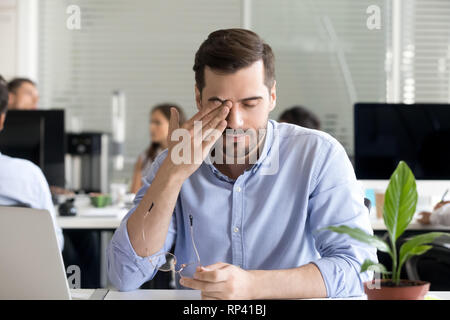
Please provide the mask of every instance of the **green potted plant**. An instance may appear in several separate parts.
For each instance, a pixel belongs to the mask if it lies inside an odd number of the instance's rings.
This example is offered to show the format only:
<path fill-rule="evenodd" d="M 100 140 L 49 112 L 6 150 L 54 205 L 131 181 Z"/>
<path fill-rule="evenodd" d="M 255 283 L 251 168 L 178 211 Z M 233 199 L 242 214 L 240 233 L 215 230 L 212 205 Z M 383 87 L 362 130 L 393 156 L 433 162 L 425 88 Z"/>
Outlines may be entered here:
<path fill-rule="evenodd" d="M 364 283 L 364 290 L 370 300 L 424 299 L 431 283 L 422 281 L 402 280 L 400 274 L 402 267 L 407 260 L 413 256 L 423 254 L 433 247 L 429 244 L 433 242 L 435 238 L 442 236 L 449 236 L 449 234 L 441 232 L 433 232 L 422 234 L 412 237 L 402 244 L 397 253 L 397 241 L 411 222 L 415 212 L 418 198 L 415 178 L 408 165 L 401 160 L 392 175 L 386 191 L 383 212 L 383 217 L 389 236 L 389 243 L 374 235 L 368 234 L 363 230 L 346 226 L 333 226 L 325 228 L 341 234 L 346 234 L 359 241 L 375 247 L 380 251 L 388 253 L 392 260 L 392 270 L 388 271 L 385 266 L 367 259 L 363 262 L 360 272 L 371 271 L 377 272 L 382 275 L 382 279 L 369 281 Z"/>

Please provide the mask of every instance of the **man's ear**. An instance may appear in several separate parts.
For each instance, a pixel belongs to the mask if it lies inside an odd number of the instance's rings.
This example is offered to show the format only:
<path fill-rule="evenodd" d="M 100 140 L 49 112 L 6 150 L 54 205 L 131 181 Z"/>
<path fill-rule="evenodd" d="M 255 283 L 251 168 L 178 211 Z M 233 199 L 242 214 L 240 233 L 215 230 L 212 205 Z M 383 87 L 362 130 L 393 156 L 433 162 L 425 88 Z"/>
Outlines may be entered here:
<path fill-rule="evenodd" d="M 199 110 L 201 109 L 201 93 L 197 86 L 197 84 L 195 84 L 195 98 L 198 111 Z"/>
<path fill-rule="evenodd" d="M 2 131 L 4 127 L 4 123 L 6 118 L 6 112 L 5 112 L 1 114 L 0 115 L 0 131 Z"/>
<path fill-rule="evenodd" d="M 275 108 L 276 104 L 276 80 L 274 80 L 274 83 L 270 91 L 270 98 L 271 104 L 270 102 L 270 107 L 269 111 L 271 111 Z"/>

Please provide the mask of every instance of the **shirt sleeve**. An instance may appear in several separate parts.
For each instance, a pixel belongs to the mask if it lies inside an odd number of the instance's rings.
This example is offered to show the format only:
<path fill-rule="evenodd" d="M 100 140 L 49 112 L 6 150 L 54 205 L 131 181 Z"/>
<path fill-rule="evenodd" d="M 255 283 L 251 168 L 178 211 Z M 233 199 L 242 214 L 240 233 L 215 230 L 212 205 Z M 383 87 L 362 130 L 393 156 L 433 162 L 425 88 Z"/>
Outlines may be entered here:
<path fill-rule="evenodd" d="M 116 230 L 107 249 L 107 270 L 109 279 L 116 288 L 121 291 L 128 291 L 137 289 L 144 283 L 149 280 L 153 279 L 158 270 L 150 260 L 155 256 L 159 254 L 170 250 L 175 240 L 176 232 L 175 213 L 172 218 L 163 248 L 153 255 L 146 257 L 139 256 L 135 251 L 129 239 L 127 228 L 127 222 L 129 217 L 136 209 L 139 203 L 142 199 L 154 178 L 165 155 L 158 157 L 153 163 L 148 176 L 142 179 L 143 185 L 137 194 L 134 200 L 134 206 L 127 214 L 122 221 L 120 225 Z"/>
<path fill-rule="evenodd" d="M 36 166 L 36 173 L 37 181 L 36 185 L 38 189 L 36 193 L 37 197 L 36 202 L 36 206 L 33 207 L 49 211 L 51 215 L 53 222 L 57 238 L 59 248 L 63 252 L 64 244 L 64 239 L 63 235 L 62 230 L 57 223 L 56 216 L 55 207 L 53 203 L 49 186 L 47 181 L 45 177 L 40 168 Z"/>
<path fill-rule="evenodd" d="M 312 262 L 317 266 L 321 273 L 326 287 L 328 297 L 342 297 L 359 296 L 363 294 L 363 282 L 371 280 L 374 273 L 370 272 L 360 273 L 360 267 L 366 258 L 377 263 L 376 249 L 360 242 L 344 234 L 340 234 L 327 230 L 319 230 L 328 226 L 345 225 L 353 228 L 358 227 L 373 236 L 373 231 L 371 227 L 368 210 L 364 204 L 364 195 L 362 186 L 357 182 L 352 165 L 343 147 L 337 142 L 331 143 L 328 148 L 324 146 L 318 159 L 319 166 L 315 171 L 313 179 L 315 186 L 311 195 L 308 207 L 309 226 L 313 234 L 316 248 L 320 254 L 320 258 Z"/>
<path fill-rule="evenodd" d="M 430 219 L 431 224 L 435 225 L 439 225 L 450 226 L 450 203 L 445 205 L 444 205 L 437 210 L 436 210 L 431 214 Z"/>

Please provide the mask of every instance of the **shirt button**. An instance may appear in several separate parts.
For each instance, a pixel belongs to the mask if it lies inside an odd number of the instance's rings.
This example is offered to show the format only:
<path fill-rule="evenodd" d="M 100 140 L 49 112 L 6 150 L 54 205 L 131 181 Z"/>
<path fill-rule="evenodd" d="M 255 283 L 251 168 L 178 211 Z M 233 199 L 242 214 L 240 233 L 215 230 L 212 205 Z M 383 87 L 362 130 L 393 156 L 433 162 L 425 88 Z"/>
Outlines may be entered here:
<path fill-rule="evenodd" d="M 237 192 L 241 192 L 241 188 L 238 186 L 236 189 Z"/>
<path fill-rule="evenodd" d="M 234 231 L 236 234 L 239 230 L 239 228 L 237 227 L 236 228 L 235 226 Z"/>

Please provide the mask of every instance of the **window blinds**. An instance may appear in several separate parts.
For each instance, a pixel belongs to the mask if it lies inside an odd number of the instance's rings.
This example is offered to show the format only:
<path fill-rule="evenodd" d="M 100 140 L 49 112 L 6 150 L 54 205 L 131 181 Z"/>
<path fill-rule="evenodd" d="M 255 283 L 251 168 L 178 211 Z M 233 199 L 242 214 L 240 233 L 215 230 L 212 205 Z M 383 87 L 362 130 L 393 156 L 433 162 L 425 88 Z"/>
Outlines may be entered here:
<path fill-rule="evenodd" d="M 172 0 L 154 0 L 150 1 L 128 0 L 113 1 L 105 0 L 41 0 L 39 4 L 39 86 L 41 97 L 40 105 L 44 108 L 63 108 L 67 111 L 66 126 L 69 130 L 73 129 L 73 119 L 80 121 L 83 130 L 111 132 L 111 102 L 113 90 L 119 89 L 125 91 L 127 111 L 126 122 L 125 167 L 122 173 L 115 173 L 115 178 L 130 178 L 135 159 L 149 144 L 148 121 L 150 108 L 157 103 L 166 102 L 176 103 L 183 107 L 187 115 L 193 115 L 196 109 L 194 95 L 194 75 L 192 68 L 196 49 L 212 30 L 223 28 L 239 27 L 241 23 L 241 4 L 239 0 L 224 1 L 214 0 L 176 1 Z M 69 30 L 66 26 L 66 21 L 69 16 L 66 12 L 68 5 L 78 5 L 81 11 L 81 30 Z"/>
<path fill-rule="evenodd" d="M 400 75 L 400 88 L 402 101 L 406 103 L 423 102 L 431 102 L 450 103 L 450 0 L 413 0 L 402 2 L 402 10 L 403 14 L 401 26 L 402 32 Z"/>
<path fill-rule="evenodd" d="M 284 109 L 294 105 L 303 105 L 318 115 L 322 122 L 322 129 L 336 137 L 345 147 L 349 155 L 353 155 L 353 104 L 357 101 L 386 101 L 386 59 L 389 12 L 387 1 L 361 1 L 347 0 L 335 1 L 331 0 L 311 1 L 284 0 L 278 1 L 260 0 L 253 2 L 252 28 L 270 43 L 276 54 L 276 65 L 278 104 L 271 117 L 277 118 Z M 376 5 L 380 8 L 381 20 L 381 29 L 368 30 L 366 22 L 369 15 L 366 11 L 370 5 Z"/>

